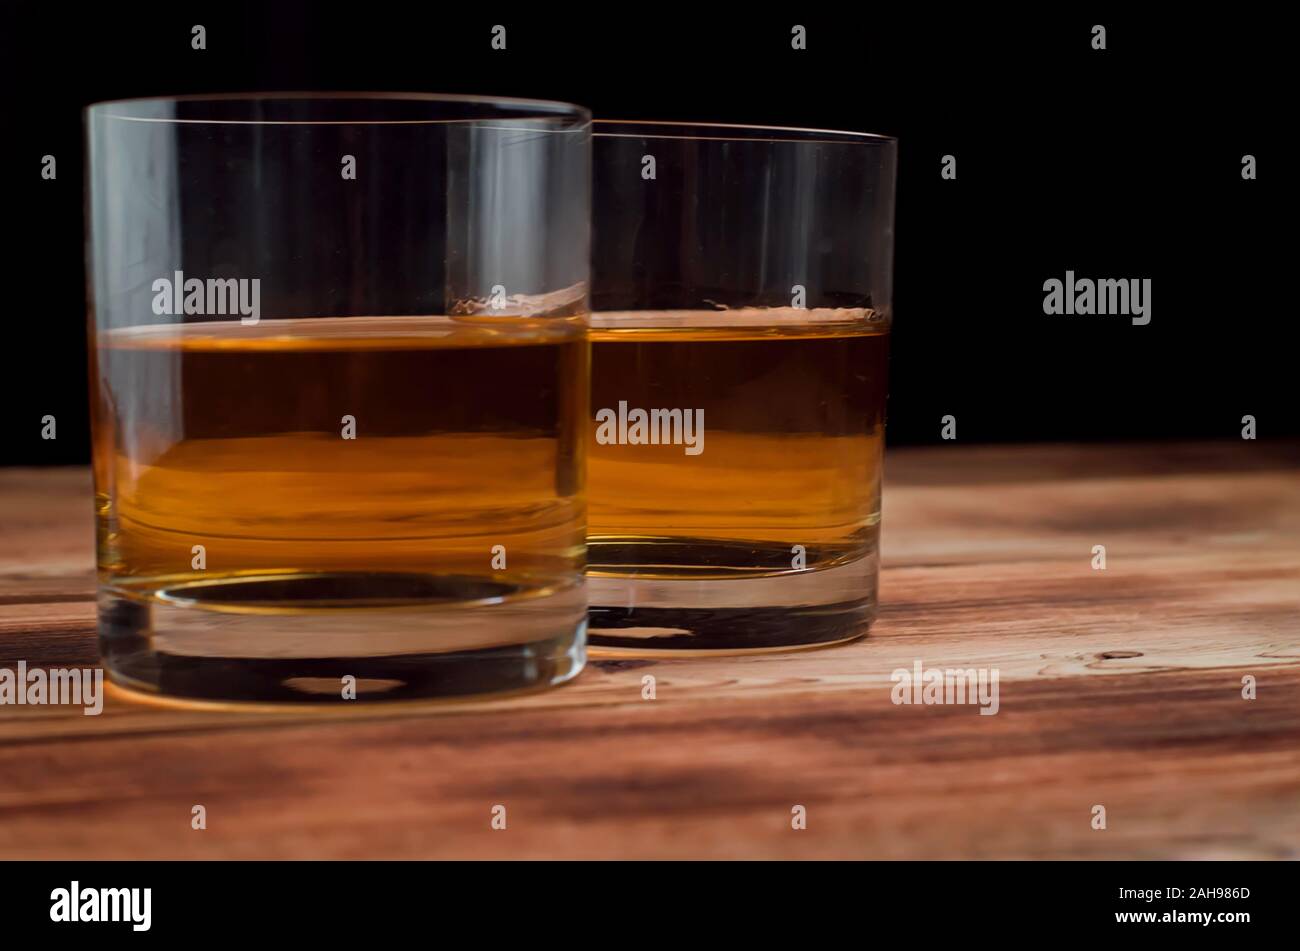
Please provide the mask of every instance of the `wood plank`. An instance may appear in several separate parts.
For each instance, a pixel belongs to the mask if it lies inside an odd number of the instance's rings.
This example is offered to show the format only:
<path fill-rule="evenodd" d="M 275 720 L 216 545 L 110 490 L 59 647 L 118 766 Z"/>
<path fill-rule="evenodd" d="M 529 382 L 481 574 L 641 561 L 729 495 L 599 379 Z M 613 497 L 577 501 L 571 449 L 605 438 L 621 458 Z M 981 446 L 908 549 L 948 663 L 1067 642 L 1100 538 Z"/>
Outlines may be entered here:
<path fill-rule="evenodd" d="M 1294 444 L 960 448 L 890 451 L 887 464 L 882 615 L 870 638 L 846 647 L 782 655 L 676 660 L 600 660 L 564 689 L 506 700 L 345 710 L 229 713 L 156 707 L 111 695 L 99 718 L 66 707 L 0 707 L 0 857 L 792 857 L 1300 857 L 1300 452 Z M 84 665 L 94 663 L 91 507 L 83 469 L 0 471 L 0 664 Z M 890 674 L 919 660 L 927 667 L 997 667 L 1000 712 L 984 717 L 972 706 L 895 705 Z M 206 805 L 210 828 L 191 831 L 190 808 Z M 492 831 L 489 809 L 507 806 L 508 830 Z M 1093 544 L 1107 547 L 1107 571 L 1091 569 Z M 790 829 L 790 809 L 807 807 L 808 829 Z M 641 700 L 641 677 L 655 676 L 657 700 Z M 1107 830 L 1089 825 L 1095 803 L 1107 808 Z M 1257 699 L 1242 699 L 1242 676 L 1257 678 Z"/>

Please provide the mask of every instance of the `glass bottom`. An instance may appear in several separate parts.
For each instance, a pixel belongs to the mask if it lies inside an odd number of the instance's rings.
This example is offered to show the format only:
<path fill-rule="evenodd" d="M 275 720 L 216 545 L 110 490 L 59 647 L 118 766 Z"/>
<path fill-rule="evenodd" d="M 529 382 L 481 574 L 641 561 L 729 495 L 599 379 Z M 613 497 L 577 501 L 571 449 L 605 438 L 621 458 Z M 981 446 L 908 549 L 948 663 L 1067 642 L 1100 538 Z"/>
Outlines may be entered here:
<path fill-rule="evenodd" d="M 366 573 L 244 575 L 171 585 L 104 585 L 99 592 L 100 649 L 111 680 L 128 690 L 166 697 L 204 701 L 339 704 L 373 701 L 462 698 L 534 689 L 562 683 L 577 675 L 585 664 L 585 595 L 581 581 L 562 587 L 528 587 L 480 577 Z"/>
<path fill-rule="evenodd" d="M 866 635 L 876 611 L 877 558 L 874 551 L 818 568 L 719 575 L 706 569 L 696 573 L 663 566 L 736 564 L 735 544 L 688 542 L 679 539 L 639 540 L 634 544 L 590 538 L 587 592 L 590 599 L 588 641 L 594 653 L 652 655 L 696 652 L 751 653 L 824 646 L 850 641 Z M 788 547 L 773 547 L 769 558 L 751 545 L 743 545 L 747 562 L 757 565 L 789 562 Z M 633 563 L 646 567 L 633 573 L 626 568 Z"/>

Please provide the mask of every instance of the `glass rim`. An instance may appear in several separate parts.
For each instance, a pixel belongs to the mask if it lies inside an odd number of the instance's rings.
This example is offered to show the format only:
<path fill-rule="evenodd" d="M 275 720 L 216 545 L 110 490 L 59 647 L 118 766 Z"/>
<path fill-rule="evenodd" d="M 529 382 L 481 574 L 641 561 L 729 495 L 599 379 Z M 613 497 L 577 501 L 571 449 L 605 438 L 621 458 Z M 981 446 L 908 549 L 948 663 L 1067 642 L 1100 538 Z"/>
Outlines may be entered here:
<path fill-rule="evenodd" d="M 291 126 L 296 125 L 499 125 L 526 127 L 534 131 L 572 132 L 588 129 L 592 121 L 590 110 L 583 106 L 563 101 L 488 95 L 413 92 L 350 91 L 269 91 L 261 92 L 209 93 L 121 98 L 90 103 L 82 109 L 86 118 L 102 118 L 166 124 Z M 196 104 L 205 102 L 222 104 L 363 102 L 454 105 L 483 108 L 482 114 L 448 118 L 440 117 L 390 119 L 341 118 L 281 119 L 188 117 L 183 118 L 143 115 L 144 111 L 182 103 Z M 519 114 L 494 115 L 489 111 L 496 108 Z M 554 123 L 555 129 L 537 129 L 536 123 Z"/>
<path fill-rule="evenodd" d="M 704 122 L 597 118 L 592 121 L 592 137 L 611 138 L 647 138 L 686 141 L 811 143 L 819 143 L 885 146 L 898 143 L 897 137 L 878 133 L 804 127 Z M 632 131 L 645 126 L 652 131 L 646 132 Z M 623 127 L 628 131 L 611 131 Z"/>

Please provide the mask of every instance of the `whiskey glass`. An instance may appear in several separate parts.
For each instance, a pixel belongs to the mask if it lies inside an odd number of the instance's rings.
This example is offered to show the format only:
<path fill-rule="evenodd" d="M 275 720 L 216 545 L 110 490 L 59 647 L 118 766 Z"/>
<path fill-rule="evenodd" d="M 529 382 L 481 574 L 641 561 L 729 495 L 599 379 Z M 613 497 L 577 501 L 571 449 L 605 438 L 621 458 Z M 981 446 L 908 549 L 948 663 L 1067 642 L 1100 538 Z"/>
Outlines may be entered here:
<path fill-rule="evenodd" d="M 610 653 L 744 652 L 809 647 L 847 641 L 866 633 L 876 608 L 881 473 L 892 268 L 896 140 L 885 136 L 819 130 L 597 120 L 593 133 L 592 431 L 588 446 L 588 581 L 591 646 Z"/>
<path fill-rule="evenodd" d="M 129 690 L 188 701 L 350 701 L 445 698 L 542 687 L 574 677 L 585 661 L 584 462 L 587 418 L 590 116 L 579 106 L 535 101 L 417 94 L 271 94 L 136 100 L 95 104 L 86 111 L 90 356 L 101 654 L 113 682 Z"/>

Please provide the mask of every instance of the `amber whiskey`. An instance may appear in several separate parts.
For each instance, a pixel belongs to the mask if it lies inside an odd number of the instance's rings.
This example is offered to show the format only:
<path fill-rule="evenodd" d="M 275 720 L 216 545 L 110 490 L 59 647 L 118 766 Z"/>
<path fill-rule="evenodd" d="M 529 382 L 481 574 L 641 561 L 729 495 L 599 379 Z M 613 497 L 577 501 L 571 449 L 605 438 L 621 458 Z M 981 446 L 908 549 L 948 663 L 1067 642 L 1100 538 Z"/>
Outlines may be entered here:
<path fill-rule="evenodd" d="M 338 699 L 340 678 L 351 675 L 374 695 L 440 696 L 553 682 L 575 673 L 584 611 L 584 464 L 588 351 L 582 318 L 512 319 L 433 317 L 362 317 L 134 327 L 99 334 L 93 360 L 99 568 L 108 603 L 102 633 L 110 669 L 128 685 L 188 696 L 229 695 L 232 678 L 248 684 L 244 699 Z M 556 604 L 570 621 L 555 630 Z"/>
<path fill-rule="evenodd" d="M 592 318 L 592 410 L 631 413 L 632 409 L 699 411 L 701 452 L 690 454 L 686 440 L 597 439 L 589 438 L 589 573 L 592 583 L 592 644 L 615 648 L 747 650 L 842 640 L 864 633 L 874 606 L 889 321 L 871 310 L 790 310 L 595 314 Z"/>

